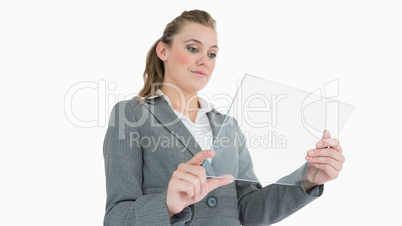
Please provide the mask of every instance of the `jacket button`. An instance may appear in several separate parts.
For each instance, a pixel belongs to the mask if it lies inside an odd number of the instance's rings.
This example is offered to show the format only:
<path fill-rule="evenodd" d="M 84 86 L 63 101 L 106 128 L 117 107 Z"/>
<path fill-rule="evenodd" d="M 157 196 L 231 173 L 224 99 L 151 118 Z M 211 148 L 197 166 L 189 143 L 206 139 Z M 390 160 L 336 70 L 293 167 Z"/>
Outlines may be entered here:
<path fill-rule="evenodd" d="M 212 196 L 208 198 L 207 201 L 207 205 L 212 208 L 213 207 L 215 207 L 217 203 L 217 198 L 213 196 Z"/>

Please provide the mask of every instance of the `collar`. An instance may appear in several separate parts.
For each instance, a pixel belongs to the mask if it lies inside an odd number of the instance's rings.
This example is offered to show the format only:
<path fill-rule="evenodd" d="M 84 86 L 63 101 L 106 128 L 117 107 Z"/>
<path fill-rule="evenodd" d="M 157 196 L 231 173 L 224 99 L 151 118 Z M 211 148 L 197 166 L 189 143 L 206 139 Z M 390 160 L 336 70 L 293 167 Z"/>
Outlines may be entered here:
<path fill-rule="evenodd" d="M 199 112 L 200 111 L 204 112 L 206 113 L 212 111 L 214 106 L 213 105 L 210 101 L 205 99 L 198 96 L 198 102 L 200 106 Z M 168 97 L 168 96 L 163 93 L 159 88 L 155 93 L 155 95 L 151 97 L 148 98 L 148 100 L 151 99 L 158 97 L 162 97 L 169 105 L 173 109 L 171 102 Z"/>

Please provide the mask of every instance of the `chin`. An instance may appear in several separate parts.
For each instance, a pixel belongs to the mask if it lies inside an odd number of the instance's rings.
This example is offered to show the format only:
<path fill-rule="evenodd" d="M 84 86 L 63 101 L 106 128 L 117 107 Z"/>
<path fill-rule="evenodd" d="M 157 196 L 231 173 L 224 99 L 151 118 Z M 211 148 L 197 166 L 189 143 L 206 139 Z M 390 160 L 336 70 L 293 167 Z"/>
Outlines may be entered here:
<path fill-rule="evenodd" d="M 190 91 L 192 93 L 197 93 L 202 90 L 205 86 L 206 85 L 200 86 L 189 87 L 187 88 L 191 88 L 187 90 Z"/>
<path fill-rule="evenodd" d="M 205 88 L 208 83 L 208 81 L 202 81 L 204 82 L 196 81 L 187 81 L 189 82 L 185 84 L 181 84 L 181 87 L 185 89 L 182 90 L 185 90 L 190 93 L 197 93 L 203 89 L 204 88 Z M 193 85 L 188 85 L 191 84 Z"/>

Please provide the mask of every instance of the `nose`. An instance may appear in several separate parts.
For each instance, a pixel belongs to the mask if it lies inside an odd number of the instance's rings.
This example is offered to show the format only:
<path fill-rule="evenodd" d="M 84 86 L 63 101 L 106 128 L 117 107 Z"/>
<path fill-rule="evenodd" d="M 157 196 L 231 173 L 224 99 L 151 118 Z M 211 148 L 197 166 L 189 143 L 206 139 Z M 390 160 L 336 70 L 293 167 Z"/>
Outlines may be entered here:
<path fill-rule="evenodd" d="M 203 54 L 202 57 L 201 55 L 197 62 L 198 65 L 201 66 L 208 67 L 210 62 L 210 59 L 207 54 Z"/>

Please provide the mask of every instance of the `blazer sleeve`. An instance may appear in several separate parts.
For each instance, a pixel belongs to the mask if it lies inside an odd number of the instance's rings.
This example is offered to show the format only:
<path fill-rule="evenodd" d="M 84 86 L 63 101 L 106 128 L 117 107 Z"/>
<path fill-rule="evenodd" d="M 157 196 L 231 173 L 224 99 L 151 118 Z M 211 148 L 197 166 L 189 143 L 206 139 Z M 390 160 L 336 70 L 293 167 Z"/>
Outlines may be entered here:
<path fill-rule="evenodd" d="M 144 195 L 142 189 L 142 184 L 143 178 L 142 174 L 143 162 L 142 149 L 136 145 L 130 145 L 130 134 L 139 132 L 132 106 L 128 105 L 128 101 L 121 101 L 115 105 L 112 111 L 104 141 L 103 151 L 105 164 L 107 198 L 106 205 L 106 211 L 103 225 L 170 225 L 170 222 L 166 205 L 166 191 L 160 194 Z"/>
<path fill-rule="evenodd" d="M 238 197 L 239 218 L 242 225 L 250 225 L 273 224 L 278 222 L 295 212 L 314 200 L 323 193 L 323 186 L 317 186 L 309 190 L 308 194 L 301 186 L 292 186 L 288 185 L 272 184 L 262 188 L 261 183 L 253 182 L 236 181 L 236 185 Z M 251 158 L 248 150 L 246 146 L 245 138 L 236 121 L 234 119 L 238 134 L 242 141 L 240 145 L 239 156 L 239 175 L 242 175 L 246 178 L 253 178 L 257 179 L 254 172 Z M 302 169 L 299 169 L 290 175 L 282 179 L 284 180 L 296 180 Z"/>

